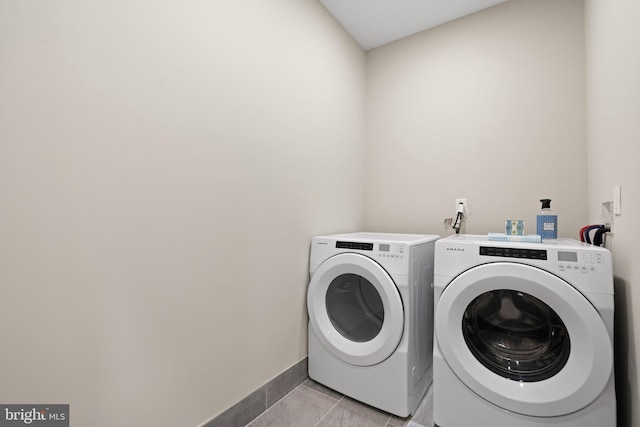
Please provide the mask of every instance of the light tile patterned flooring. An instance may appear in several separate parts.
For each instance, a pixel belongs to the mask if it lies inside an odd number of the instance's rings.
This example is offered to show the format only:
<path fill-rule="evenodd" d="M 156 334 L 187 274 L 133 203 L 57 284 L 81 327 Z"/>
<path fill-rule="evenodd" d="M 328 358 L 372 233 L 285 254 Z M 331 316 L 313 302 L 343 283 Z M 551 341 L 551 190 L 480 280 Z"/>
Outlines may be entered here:
<path fill-rule="evenodd" d="M 274 405 L 245 427 L 422 427 L 433 427 L 433 402 L 432 389 L 430 388 L 413 416 L 406 418 L 401 418 L 360 403 L 323 386 L 310 379 L 307 379 Z"/>

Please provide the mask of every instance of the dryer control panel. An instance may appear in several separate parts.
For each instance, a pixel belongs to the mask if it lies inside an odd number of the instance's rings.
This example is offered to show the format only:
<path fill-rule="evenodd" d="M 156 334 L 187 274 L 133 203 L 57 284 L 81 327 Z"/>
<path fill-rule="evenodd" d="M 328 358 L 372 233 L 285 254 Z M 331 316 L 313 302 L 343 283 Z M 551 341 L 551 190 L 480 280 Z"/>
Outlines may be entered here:
<path fill-rule="evenodd" d="M 368 251 L 372 251 L 374 247 L 373 243 L 362 242 L 340 241 L 336 241 L 336 249 L 351 249 Z"/>
<path fill-rule="evenodd" d="M 312 242 L 312 255 L 310 261 L 310 271 L 313 272 L 321 262 L 336 254 L 343 253 L 357 253 L 370 258 L 374 260 L 378 263 L 390 274 L 405 274 L 410 263 L 410 256 L 411 250 L 409 244 L 402 242 L 395 242 L 389 241 L 383 242 L 340 239 L 336 240 L 319 237 L 315 237 Z"/>
<path fill-rule="evenodd" d="M 400 244 L 378 243 L 378 249 L 377 258 L 398 259 L 404 259 L 406 249 L 405 245 Z"/>
<path fill-rule="evenodd" d="M 369 255 L 375 258 L 398 259 L 403 259 L 407 248 L 405 244 L 385 243 L 357 242 L 349 241 L 337 241 L 335 245 L 336 249 L 346 249 L 371 252 Z"/>

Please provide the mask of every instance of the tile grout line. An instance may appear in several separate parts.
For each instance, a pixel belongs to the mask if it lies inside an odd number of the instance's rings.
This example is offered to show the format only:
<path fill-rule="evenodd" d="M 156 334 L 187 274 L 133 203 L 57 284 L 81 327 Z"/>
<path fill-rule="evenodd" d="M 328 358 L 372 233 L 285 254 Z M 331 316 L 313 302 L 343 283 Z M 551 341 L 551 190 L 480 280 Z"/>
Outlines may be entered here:
<path fill-rule="evenodd" d="M 303 386 L 302 382 L 299 385 L 295 387 L 290 391 L 278 400 L 271 405 L 270 407 L 266 407 L 268 403 L 268 401 L 267 403 L 268 398 L 266 395 L 266 389 L 265 392 L 265 405 L 266 409 L 256 417 L 248 423 L 245 426 L 245 427 L 249 425 L 260 418 L 279 403 L 296 390 L 301 386 Z"/>
<path fill-rule="evenodd" d="M 345 395 L 341 395 L 340 399 L 338 399 L 335 405 L 331 408 L 329 410 L 314 426 L 315 427 L 336 407 L 334 406 L 337 406 L 339 402 L 345 398 Z M 313 391 L 314 392 L 326 397 L 332 398 L 332 397 L 320 391 L 307 386 L 303 384 L 301 384 L 301 385 L 308 389 Z M 393 415 L 388 415 L 388 417 L 383 427 L 394 427 L 393 425 L 389 424 L 394 417 Z M 358 404 L 363 404 L 359 402 L 358 402 Z M 376 408 L 371 407 L 375 410 Z M 380 411 L 383 412 L 385 411 Z"/>
<path fill-rule="evenodd" d="M 345 396 L 337 392 L 336 393 L 340 394 L 340 398 L 336 399 L 336 398 L 324 393 L 321 391 L 305 385 L 304 382 L 299 385 L 303 386 L 308 389 L 325 397 L 326 397 L 339 401 Z"/>
<path fill-rule="evenodd" d="M 317 427 L 333 410 L 344 398 L 344 394 L 340 399 L 338 399 L 334 405 L 326 412 L 323 417 L 315 423 L 313 427 Z M 322 393 L 318 391 L 316 391 L 319 393 Z"/>

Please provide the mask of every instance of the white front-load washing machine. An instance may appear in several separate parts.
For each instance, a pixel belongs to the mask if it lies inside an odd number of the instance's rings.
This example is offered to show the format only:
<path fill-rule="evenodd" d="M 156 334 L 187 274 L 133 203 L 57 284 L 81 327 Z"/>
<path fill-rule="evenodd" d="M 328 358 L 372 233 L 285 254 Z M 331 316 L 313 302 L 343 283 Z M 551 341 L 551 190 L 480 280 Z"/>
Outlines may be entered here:
<path fill-rule="evenodd" d="M 530 243 L 489 241 L 485 236 L 457 235 L 439 240 L 436 244 L 434 290 L 435 315 L 434 372 L 434 423 L 441 427 L 485 426 L 498 427 L 614 427 L 616 423 L 616 406 L 613 359 L 614 298 L 611 256 L 608 250 L 569 239 L 552 240 L 542 243 Z"/>
<path fill-rule="evenodd" d="M 310 279 L 307 300 L 309 318 L 308 331 L 308 366 L 310 378 L 349 397 L 403 418 L 414 412 L 432 382 L 433 318 L 433 267 L 435 235 L 410 235 L 379 233 L 355 233 L 313 237 L 310 258 Z"/>

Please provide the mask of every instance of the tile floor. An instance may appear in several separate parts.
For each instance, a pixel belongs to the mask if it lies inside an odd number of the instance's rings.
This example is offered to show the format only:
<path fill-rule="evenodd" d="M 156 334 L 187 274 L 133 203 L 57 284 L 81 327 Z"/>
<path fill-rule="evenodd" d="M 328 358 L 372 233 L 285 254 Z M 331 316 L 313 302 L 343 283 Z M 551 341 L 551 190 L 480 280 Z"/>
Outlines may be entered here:
<path fill-rule="evenodd" d="M 427 391 L 426 395 L 413 416 L 406 418 L 401 418 L 376 409 L 353 400 L 321 385 L 308 378 L 292 391 L 245 427 L 413 427 L 433 427 L 433 400 L 431 388 Z"/>

